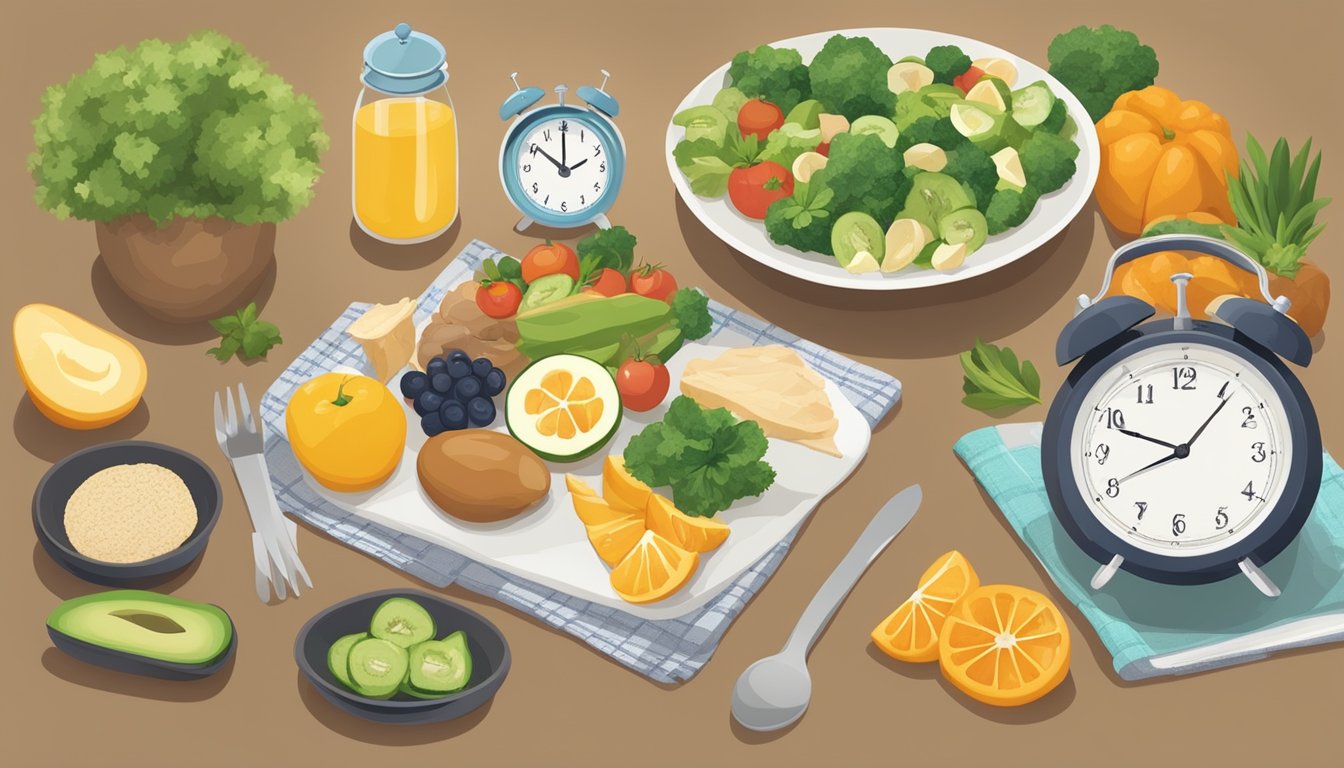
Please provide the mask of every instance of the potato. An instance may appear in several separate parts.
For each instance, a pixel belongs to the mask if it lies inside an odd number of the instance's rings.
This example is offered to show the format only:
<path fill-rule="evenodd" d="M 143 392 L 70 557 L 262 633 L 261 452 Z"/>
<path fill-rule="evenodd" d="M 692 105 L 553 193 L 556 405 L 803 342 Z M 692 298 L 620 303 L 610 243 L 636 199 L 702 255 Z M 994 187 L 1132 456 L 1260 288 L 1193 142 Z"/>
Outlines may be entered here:
<path fill-rule="evenodd" d="M 517 515 L 535 504 L 547 495 L 550 485 L 550 474 L 544 463 L 520 442 L 506 434 L 480 429 L 442 433 L 427 440 L 418 454 L 417 471 L 421 485 L 428 496 L 445 513 L 462 520 L 475 523 L 497 522 Z"/>

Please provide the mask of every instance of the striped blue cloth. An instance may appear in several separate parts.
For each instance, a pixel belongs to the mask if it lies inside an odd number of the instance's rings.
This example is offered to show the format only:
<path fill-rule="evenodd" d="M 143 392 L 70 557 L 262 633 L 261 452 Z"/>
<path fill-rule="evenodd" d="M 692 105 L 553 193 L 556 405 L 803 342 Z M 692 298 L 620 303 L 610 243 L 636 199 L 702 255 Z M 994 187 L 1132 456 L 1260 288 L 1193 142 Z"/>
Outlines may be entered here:
<path fill-rule="evenodd" d="M 260 408 L 265 425 L 266 453 L 273 487 L 282 509 L 334 538 L 440 589 L 453 583 L 503 603 L 575 637 L 630 668 L 660 683 L 688 681 L 708 661 L 728 627 L 780 564 L 797 533 L 796 529 L 730 586 L 701 609 L 676 620 L 647 621 L 623 611 L 597 605 L 515 577 L 418 538 L 381 527 L 326 502 L 308 486 L 284 434 L 284 409 L 294 390 L 309 379 L 339 366 L 371 370 L 359 345 L 348 337 L 344 330 L 371 305 L 351 304 L 280 376 L 264 395 Z M 858 363 L 751 316 L 710 301 L 714 327 L 708 340 L 758 345 L 781 344 L 793 348 L 822 375 L 833 381 L 873 427 L 877 425 L 901 397 L 901 383 L 890 375 Z M 471 241 L 417 300 L 416 322 L 434 313 L 448 291 L 471 277 L 482 261 L 503 255 L 482 241 Z"/>

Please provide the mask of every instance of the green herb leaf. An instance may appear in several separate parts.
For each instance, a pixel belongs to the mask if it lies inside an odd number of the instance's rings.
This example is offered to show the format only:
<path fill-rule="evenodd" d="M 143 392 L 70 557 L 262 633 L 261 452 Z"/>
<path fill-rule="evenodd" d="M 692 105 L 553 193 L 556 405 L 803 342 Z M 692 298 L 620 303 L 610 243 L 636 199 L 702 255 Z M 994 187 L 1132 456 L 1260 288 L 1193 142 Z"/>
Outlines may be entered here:
<path fill-rule="evenodd" d="M 708 297 L 694 288 L 681 288 L 672 296 L 671 309 L 674 323 L 687 340 L 697 340 L 707 335 L 712 329 L 713 321 L 708 310 Z"/>
<path fill-rule="evenodd" d="M 963 404 L 979 410 L 991 410 L 1000 407 L 1040 403 L 1040 380 L 1038 371 L 1030 361 L 1019 361 L 1015 353 L 1008 347 L 1000 348 L 977 339 L 972 349 L 959 355 L 964 374 L 963 387 Z"/>
<path fill-rule="evenodd" d="M 760 495 L 774 483 L 776 473 L 762 458 L 767 450 L 767 440 L 760 426 L 754 421 L 740 421 L 724 408 L 706 409 L 687 396 L 678 396 L 672 403 L 662 421 L 650 425 L 633 437 L 624 452 L 626 466 L 633 476 L 653 487 L 671 486 L 673 500 L 679 509 L 690 515 L 711 517 L 728 508 L 738 499 Z"/>
<path fill-rule="evenodd" d="M 270 349 L 283 342 L 278 329 L 274 324 L 259 319 L 256 304 L 251 303 L 235 313 L 210 321 L 211 326 L 221 334 L 221 341 L 219 345 L 208 350 L 207 354 L 225 363 L 236 354 L 244 360 L 265 356 Z"/>
<path fill-rule="evenodd" d="M 599 230 L 585 238 L 578 243 L 576 251 L 581 260 L 588 259 L 593 266 L 592 273 L 598 272 L 604 268 L 612 268 L 624 274 L 628 273 L 634 262 L 634 250 L 637 243 L 637 238 L 622 226 L 614 226 L 609 229 Z"/>
<path fill-rule="evenodd" d="M 226 337 L 221 340 L 220 345 L 207 351 L 207 354 L 214 357 L 221 362 L 225 362 L 235 355 L 241 346 L 241 342 L 237 338 L 231 337 Z"/>

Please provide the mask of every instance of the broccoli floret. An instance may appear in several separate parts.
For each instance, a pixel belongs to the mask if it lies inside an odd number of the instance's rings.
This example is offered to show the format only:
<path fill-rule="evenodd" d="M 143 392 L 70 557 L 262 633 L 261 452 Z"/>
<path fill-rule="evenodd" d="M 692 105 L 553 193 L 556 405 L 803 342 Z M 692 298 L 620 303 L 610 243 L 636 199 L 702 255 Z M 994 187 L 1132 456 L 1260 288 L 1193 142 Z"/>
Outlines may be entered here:
<path fill-rule="evenodd" d="M 1021 225 L 1028 217 L 1036 203 L 1038 197 L 1029 189 L 1021 191 L 1009 189 L 995 191 L 984 212 L 988 226 L 988 234 L 995 235 Z"/>
<path fill-rule="evenodd" d="M 998 179 L 997 167 L 988 153 L 973 143 L 966 142 L 953 151 L 947 152 L 947 163 L 942 172 L 955 178 L 970 190 L 979 210 L 985 212 L 994 194 Z"/>
<path fill-rule="evenodd" d="M 1061 188 L 1076 172 L 1075 160 L 1079 152 L 1079 148 L 1073 141 L 1052 134 L 1036 133 L 1026 140 L 1018 150 L 1019 158 L 1028 184 L 1039 194 L 1047 194 Z"/>
<path fill-rule="evenodd" d="M 1153 84 L 1160 68 L 1154 49 L 1142 44 L 1134 33 L 1104 25 L 1096 29 L 1080 26 L 1055 37 L 1048 48 L 1049 72 L 1078 97 L 1094 122 L 1100 120 L 1112 107 L 1116 99 L 1125 92 L 1144 88 Z"/>
<path fill-rule="evenodd" d="M 758 98 L 774 104 L 787 113 L 800 102 L 810 97 L 810 85 L 808 67 L 803 64 L 801 56 L 796 50 L 787 48 L 773 48 L 767 45 L 762 45 L 754 50 L 740 52 L 733 57 L 728 73 L 733 85 L 749 98 Z"/>
<path fill-rule="evenodd" d="M 935 83 L 951 84 L 955 78 L 965 73 L 972 66 L 972 60 L 956 45 L 944 45 L 933 47 L 925 58 L 925 64 L 933 73 Z"/>
<path fill-rule="evenodd" d="M 827 207 L 833 200 L 833 193 L 827 188 L 823 179 L 824 169 L 814 175 L 810 183 L 797 185 L 794 195 L 774 202 L 768 209 L 764 222 L 768 235 L 775 244 L 790 246 L 805 252 L 818 252 L 829 256 L 834 255 L 830 234 L 835 217 Z"/>
<path fill-rule="evenodd" d="M 896 99 L 893 119 L 899 131 L 903 132 L 918 119 L 925 117 L 939 117 L 936 109 L 920 96 L 918 91 L 905 91 L 898 95 Z"/>
<path fill-rule="evenodd" d="M 933 144 L 945 150 L 954 150 L 968 141 L 953 125 L 950 118 L 923 117 L 916 120 L 898 135 L 896 148 L 903 152 L 914 144 L 927 143 Z"/>
<path fill-rule="evenodd" d="M 903 152 L 887 146 L 877 134 L 841 133 L 833 139 L 830 146 L 828 163 L 821 173 L 834 196 L 828 208 L 838 215 L 855 211 L 864 212 L 875 218 L 884 230 L 889 226 L 902 206 L 911 186 L 911 180 L 902 172 L 904 168 Z"/>
<path fill-rule="evenodd" d="M 809 68 L 812 96 L 822 102 L 831 113 L 844 115 L 850 122 L 864 115 L 893 115 L 896 97 L 887 86 L 887 75 L 892 65 L 891 59 L 867 38 L 836 35 L 830 38 L 814 58 Z"/>

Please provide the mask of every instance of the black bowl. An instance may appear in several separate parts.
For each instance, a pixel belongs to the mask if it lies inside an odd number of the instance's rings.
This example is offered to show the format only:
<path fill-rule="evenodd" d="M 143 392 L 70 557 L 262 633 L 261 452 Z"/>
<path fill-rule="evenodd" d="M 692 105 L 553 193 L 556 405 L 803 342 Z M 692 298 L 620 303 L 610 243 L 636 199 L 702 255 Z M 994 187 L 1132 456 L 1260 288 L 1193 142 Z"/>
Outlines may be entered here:
<path fill-rule="evenodd" d="M 124 441 L 96 445 L 71 454 L 52 466 L 40 481 L 34 493 L 32 507 L 33 523 L 39 542 L 54 560 L 71 573 L 90 582 L 111 586 L 142 585 L 162 580 L 187 566 L 201 554 L 220 515 L 221 491 L 215 474 L 195 456 L 169 446 L 146 441 Z M 91 558 L 79 553 L 70 543 L 64 524 L 65 505 L 76 489 L 94 473 L 113 466 L 148 462 L 169 469 L 180 477 L 190 492 L 197 511 L 196 527 L 183 544 L 166 554 L 136 563 L 112 563 Z"/>
<path fill-rule="evenodd" d="M 511 654 L 507 641 L 495 625 L 474 611 L 438 596 L 418 590 L 393 589 L 375 592 L 355 597 L 325 609 L 307 622 L 297 635 L 294 651 L 298 667 L 321 695 L 339 709 L 362 718 L 392 724 L 414 724 L 447 721 L 467 714 L 491 699 L 502 684 L 511 666 Z M 399 693 L 393 699 L 381 700 L 360 696 L 337 680 L 328 669 L 327 653 L 333 642 L 344 635 L 367 631 L 374 611 L 382 602 L 394 596 L 414 600 L 427 610 L 436 623 L 438 638 L 460 629 L 466 633 L 473 666 L 471 678 L 463 690 L 435 700 L 419 700 Z"/>
<path fill-rule="evenodd" d="M 99 646 L 67 635 L 49 626 L 48 633 L 56 647 L 78 660 L 121 672 L 168 680 L 183 681 L 199 679 L 210 676 L 221 670 L 235 654 L 238 641 L 236 628 L 230 619 L 232 630 L 230 643 L 219 656 L 205 664 L 187 664 L 164 661 Z"/>

